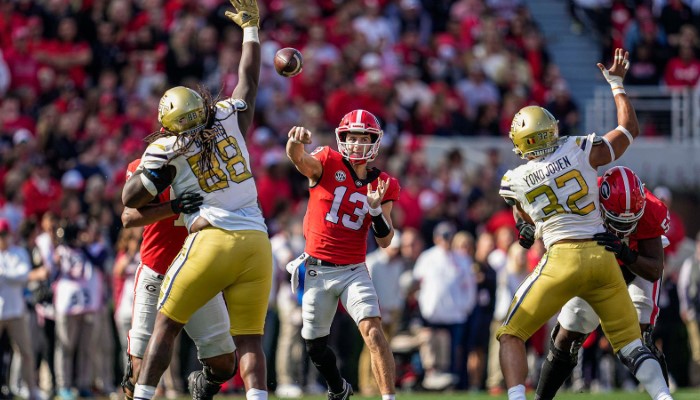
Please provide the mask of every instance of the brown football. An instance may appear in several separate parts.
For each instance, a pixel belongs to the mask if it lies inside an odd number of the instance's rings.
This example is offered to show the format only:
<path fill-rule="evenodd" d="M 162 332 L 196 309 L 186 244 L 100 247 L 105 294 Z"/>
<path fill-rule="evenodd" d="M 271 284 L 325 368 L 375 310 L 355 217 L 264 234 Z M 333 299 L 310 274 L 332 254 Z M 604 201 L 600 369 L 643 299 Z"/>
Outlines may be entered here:
<path fill-rule="evenodd" d="M 288 47 L 280 49 L 276 52 L 274 60 L 274 65 L 277 72 L 279 74 L 286 77 L 292 77 L 297 75 L 302 71 L 303 63 L 301 52 L 294 48 Z"/>

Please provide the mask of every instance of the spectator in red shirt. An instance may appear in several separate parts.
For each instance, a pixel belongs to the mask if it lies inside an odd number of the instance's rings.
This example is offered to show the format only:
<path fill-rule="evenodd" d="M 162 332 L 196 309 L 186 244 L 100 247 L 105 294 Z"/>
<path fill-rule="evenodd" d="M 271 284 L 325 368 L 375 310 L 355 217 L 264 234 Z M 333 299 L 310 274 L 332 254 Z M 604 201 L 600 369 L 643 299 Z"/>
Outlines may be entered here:
<path fill-rule="evenodd" d="M 33 95 L 39 94 L 39 84 L 38 77 L 39 63 L 31 49 L 30 42 L 30 33 L 28 28 L 23 27 L 16 30 L 12 36 L 13 40 L 12 45 L 5 51 L 4 56 L 10 70 L 11 79 L 10 84 L 10 90 L 15 91 L 29 89 Z"/>
<path fill-rule="evenodd" d="M 689 44 L 682 44 L 679 49 L 678 57 L 672 58 L 667 64 L 664 76 L 664 81 L 667 86 L 675 88 L 695 87 L 700 79 L 700 60 L 697 59 L 693 47 Z"/>
<path fill-rule="evenodd" d="M 81 89 L 85 87 L 87 75 L 86 68 L 91 62 L 92 58 L 92 50 L 87 42 L 79 39 L 77 35 L 78 31 L 76 20 L 71 17 L 65 17 L 59 22 L 57 39 L 49 40 L 41 44 L 36 54 L 38 60 L 42 63 L 53 68 L 59 73 L 63 72 L 67 74 L 77 87 Z"/>
<path fill-rule="evenodd" d="M 33 168 L 27 181 L 23 184 L 21 189 L 23 198 L 25 199 L 25 213 L 26 217 L 39 217 L 46 212 L 50 210 L 60 214 L 60 201 L 62 194 L 62 189 L 60 183 L 50 175 L 50 168 L 43 158 L 38 158 L 32 161 Z"/>

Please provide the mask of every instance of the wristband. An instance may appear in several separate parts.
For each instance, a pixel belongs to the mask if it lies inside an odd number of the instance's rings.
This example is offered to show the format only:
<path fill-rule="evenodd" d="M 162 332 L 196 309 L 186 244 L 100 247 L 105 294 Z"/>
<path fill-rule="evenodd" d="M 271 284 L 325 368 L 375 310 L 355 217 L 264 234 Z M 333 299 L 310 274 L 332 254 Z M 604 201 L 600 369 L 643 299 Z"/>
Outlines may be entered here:
<path fill-rule="evenodd" d="M 621 131 L 628 139 L 630 143 L 631 145 L 634 139 L 633 135 L 623 126 L 622 125 L 618 125 L 615 129 Z"/>
<path fill-rule="evenodd" d="M 380 205 L 379 207 L 375 208 L 369 208 L 369 212 L 372 217 L 374 217 L 378 216 L 382 214 L 382 209 Z"/>
<path fill-rule="evenodd" d="M 383 238 L 387 236 L 391 233 L 391 228 L 387 222 L 382 214 L 376 216 L 372 216 L 372 229 L 375 237 L 379 238 Z"/>
<path fill-rule="evenodd" d="M 250 26 L 252 27 L 247 27 L 243 28 L 243 43 L 250 42 L 254 42 L 259 43 L 258 27 L 254 26 Z"/>
<path fill-rule="evenodd" d="M 620 86 L 611 86 L 613 95 L 622 94 L 626 94 L 624 87 Z"/>

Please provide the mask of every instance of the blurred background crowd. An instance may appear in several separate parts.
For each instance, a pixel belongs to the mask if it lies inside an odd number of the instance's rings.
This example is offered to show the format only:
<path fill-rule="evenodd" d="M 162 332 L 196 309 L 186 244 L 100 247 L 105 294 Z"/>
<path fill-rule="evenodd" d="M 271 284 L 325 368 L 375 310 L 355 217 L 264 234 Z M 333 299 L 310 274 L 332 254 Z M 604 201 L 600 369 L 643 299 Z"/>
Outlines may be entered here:
<path fill-rule="evenodd" d="M 512 215 L 497 193 L 504 166 L 497 150 L 487 152 L 487 163 L 471 168 L 458 150 L 449 151 L 440 162 L 427 161 L 422 142 L 429 136 L 506 138 L 513 114 L 528 103 L 545 106 L 560 120 L 562 134 L 581 134 L 579 109 L 549 52 L 543 34 L 530 12 L 536 0 L 259 0 L 262 14 L 262 70 L 254 126 L 248 134 L 250 161 L 273 242 L 278 271 L 265 335 L 271 387 L 287 397 L 324 391 L 306 360 L 300 335 L 301 319 L 298 301 L 290 292 L 284 265 L 303 250 L 301 227 L 308 182 L 289 165 L 284 150 L 287 131 L 296 124 L 312 129 L 317 145 L 335 145 L 333 129 L 348 110 L 362 107 L 380 117 L 385 132 L 376 166 L 399 178 L 402 188 L 392 219 L 400 233 L 388 249 L 378 250 L 370 238 L 368 261 L 383 307 L 383 319 L 397 359 L 399 386 L 405 389 L 503 390 L 493 333 L 504 316 L 513 292 L 545 251 L 540 244 L 527 251 L 517 245 Z M 129 285 L 139 261 L 140 230 L 121 228 L 121 192 L 127 164 L 142 154 L 145 136 L 159 128 L 156 117 L 158 99 L 171 85 L 203 86 L 226 97 L 236 84 L 242 33 L 222 15 L 231 6 L 226 0 L 0 0 L 0 254 L 18 245 L 31 254 L 31 269 L 17 275 L 0 268 L 0 321 L 27 319 L 32 340 L 17 344 L 2 335 L 1 396 L 15 394 L 34 399 L 41 397 L 23 382 L 22 360 L 34 358 L 44 395 L 70 387 L 83 397 L 117 393 L 130 314 Z M 572 32 L 595 37 L 604 61 L 617 46 L 629 49 L 633 61 L 627 83 L 695 88 L 700 78 L 700 0 L 569 0 Z M 700 272 L 680 274 L 685 258 L 688 272 L 698 268 L 700 256 L 682 218 L 673 212 L 661 314 L 655 334 L 666 355 L 675 386 L 700 385 L 700 354 L 690 354 L 688 338 L 700 310 Z M 594 335 L 587 341 L 580 366 L 570 385 L 578 389 L 636 388 L 632 378 L 620 369 L 602 335 Z M 344 376 L 363 394 L 375 393 L 361 339 L 348 315 L 340 312 L 332 336 Z M 164 382 L 164 394 L 171 397 L 183 392 L 182 378 L 198 366 L 191 344 L 185 337 Z M 272 64 L 275 51 L 287 46 L 298 48 L 304 55 L 304 72 L 291 80 L 277 75 Z M 78 305 L 61 303 L 56 292 L 60 282 L 78 278 L 90 283 Z M 530 341 L 531 385 L 537 383 L 537 365 L 549 341 L 546 327 Z M 84 259 L 57 266 L 54 254 L 73 248 Z M 674 210 L 671 190 L 658 186 L 654 192 Z M 76 360 L 69 372 L 61 364 L 67 357 Z M 240 382 L 232 381 L 224 390 L 238 390 Z"/>

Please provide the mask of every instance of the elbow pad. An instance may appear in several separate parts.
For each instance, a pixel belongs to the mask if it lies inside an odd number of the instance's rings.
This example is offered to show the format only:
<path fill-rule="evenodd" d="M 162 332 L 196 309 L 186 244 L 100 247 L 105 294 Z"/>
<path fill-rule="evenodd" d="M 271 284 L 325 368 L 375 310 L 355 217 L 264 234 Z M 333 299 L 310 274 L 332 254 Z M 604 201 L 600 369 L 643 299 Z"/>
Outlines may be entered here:
<path fill-rule="evenodd" d="M 156 169 L 143 168 L 141 176 L 141 180 L 145 187 L 151 195 L 156 196 L 164 191 L 172 183 L 172 176 L 167 166 Z"/>

